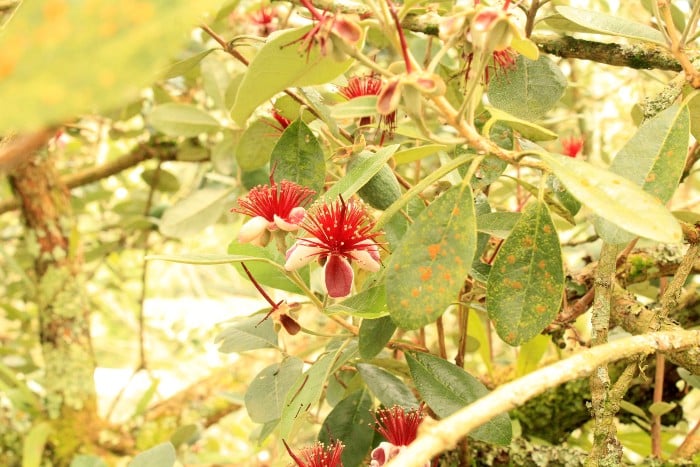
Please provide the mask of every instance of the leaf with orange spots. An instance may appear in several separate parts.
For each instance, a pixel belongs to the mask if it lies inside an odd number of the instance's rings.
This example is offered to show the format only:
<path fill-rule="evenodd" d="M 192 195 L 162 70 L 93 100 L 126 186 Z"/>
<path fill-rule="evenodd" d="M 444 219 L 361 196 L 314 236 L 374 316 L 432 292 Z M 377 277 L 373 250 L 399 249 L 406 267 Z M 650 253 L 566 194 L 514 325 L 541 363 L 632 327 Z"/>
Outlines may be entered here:
<path fill-rule="evenodd" d="M 201 14 L 220 3 L 211 0 L 196 2 L 177 0 L 123 0 L 119 2 L 49 0 L 42 2 L 22 2 L 4 29 L 0 38 L 0 101 L 5 109 L 13 110 L 0 112 L 0 133 L 26 130 L 72 118 L 81 113 L 107 110 L 137 96 L 143 88 L 158 78 L 164 68 L 187 39 L 190 32 L 201 19 Z"/>
<path fill-rule="evenodd" d="M 648 193 L 665 203 L 669 200 L 676 190 L 685 166 L 690 132 L 690 117 L 687 105 L 673 105 L 642 124 L 634 135 L 616 155 L 608 170 L 622 176 L 635 183 Z M 595 223 L 596 230 L 604 241 L 617 244 L 627 243 L 635 237 L 621 227 L 619 223 L 598 218 Z"/>
<path fill-rule="evenodd" d="M 499 336 L 510 345 L 519 345 L 530 340 L 539 334 L 546 326 L 552 322 L 560 308 L 564 284 L 564 276 L 560 244 L 557 234 L 546 204 L 542 203 L 533 203 L 527 207 L 496 255 L 487 283 L 487 311 Z"/>
<path fill-rule="evenodd" d="M 458 300 L 458 294 L 470 269 L 476 249 L 476 220 L 472 193 L 468 186 L 455 186 L 438 198 L 417 217 L 392 255 L 387 266 L 386 287 L 387 306 L 391 317 L 398 326 L 405 329 L 416 329 L 433 322 L 442 315 L 447 307 Z"/>

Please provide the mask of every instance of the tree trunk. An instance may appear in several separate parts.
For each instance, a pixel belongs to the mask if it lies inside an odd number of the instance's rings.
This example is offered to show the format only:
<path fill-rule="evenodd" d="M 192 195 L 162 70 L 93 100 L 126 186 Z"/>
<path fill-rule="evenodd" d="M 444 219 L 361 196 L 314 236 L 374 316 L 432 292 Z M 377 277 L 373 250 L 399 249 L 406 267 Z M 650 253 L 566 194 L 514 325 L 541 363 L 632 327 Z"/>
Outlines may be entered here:
<path fill-rule="evenodd" d="M 12 184 L 21 202 L 26 231 L 27 251 L 34 253 L 34 299 L 38 307 L 41 345 L 44 363 L 45 411 L 53 429 L 49 439 L 54 465 L 68 465 L 76 452 L 93 441 L 99 431 L 96 407 L 96 394 L 93 376 L 95 365 L 90 336 L 88 303 L 81 275 L 82 255 L 78 243 L 68 189 L 61 182 L 52 159 L 45 154 L 37 154 L 17 166 L 11 176 Z"/>

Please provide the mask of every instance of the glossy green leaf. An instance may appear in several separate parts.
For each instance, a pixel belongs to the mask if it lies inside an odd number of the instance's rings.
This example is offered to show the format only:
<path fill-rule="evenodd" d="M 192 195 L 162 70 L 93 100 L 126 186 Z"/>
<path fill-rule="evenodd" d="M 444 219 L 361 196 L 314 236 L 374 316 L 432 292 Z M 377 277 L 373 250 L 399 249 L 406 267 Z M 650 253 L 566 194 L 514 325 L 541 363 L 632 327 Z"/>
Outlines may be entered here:
<path fill-rule="evenodd" d="M 345 446 L 341 456 L 343 466 L 359 466 L 368 454 L 374 437 L 374 432 L 370 427 L 373 421 L 371 413 L 372 400 L 365 388 L 354 392 L 338 403 L 328 415 L 324 421 L 319 432 L 318 440 L 328 445 L 337 439 L 341 440 Z"/>
<path fill-rule="evenodd" d="M 295 427 L 303 423 L 306 419 L 306 413 L 311 409 L 312 405 L 317 404 L 320 399 L 327 381 L 336 370 L 356 354 L 358 345 L 351 343 L 347 345 L 334 340 L 323 355 L 315 361 L 307 371 L 300 375 L 288 393 L 283 406 L 280 424 L 280 436 L 285 439 L 289 437 Z"/>
<path fill-rule="evenodd" d="M 330 314 L 335 313 L 345 313 L 355 317 L 372 319 L 381 317 L 387 315 L 387 310 L 385 288 L 382 284 L 367 289 L 356 294 L 338 303 L 333 304 L 327 307 L 325 311 Z"/>
<path fill-rule="evenodd" d="M 0 100 L 4 109 L 13 110 L 0 112 L 0 133 L 5 134 L 12 129 L 19 131 L 63 121 L 82 113 L 99 111 L 115 107 L 138 95 L 144 87 L 153 81 L 186 39 L 191 30 L 201 19 L 201 14 L 219 2 L 210 0 L 198 2 L 179 0 L 126 0 L 117 4 L 95 0 L 86 0 L 79 2 L 21 2 L 11 20 L 5 25 L 0 38 Z"/>
<path fill-rule="evenodd" d="M 128 465 L 128 467 L 171 467 L 175 464 L 176 458 L 176 452 L 171 442 L 165 442 L 147 450 L 137 455 Z"/>
<path fill-rule="evenodd" d="M 353 62 L 349 59 L 342 62 L 335 61 L 331 54 L 322 55 L 318 46 L 313 46 L 307 55 L 304 44 L 300 40 L 313 26 L 307 26 L 301 28 L 282 31 L 271 35 L 265 45 L 260 49 L 251 62 L 238 89 L 236 100 L 231 112 L 231 117 L 242 126 L 256 108 L 278 93 L 290 87 L 306 86 L 327 83 L 346 71 Z"/>
<path fill-rule="evenodd" d="M 163 73 L 163 79 L 169 79 L 174 78 L 182 75 L 188 72 L 195 67 L 206 57 L 212 52 L 217 49 L 211 48 L 192 55 L 184 59 L 176 61 L 168 66 Z"/>
<path fill-rule="evenodd" d="M 158 131 L 166 135 L 175 137 L 179 136 L 190 137 L 194 137 L 202 133 L 210 132 L 219 130 L 221 126 L 217 120 L 207 112 L 193 105 L 178 103 L 166 103 L 153 108 L 147 118 L 149 123 Z"/>
<path fill-rule="evenodd" d="M 528 120 L 536 120 L 544 116 L 546 112 L 553 108 L 562 96 L 567 86 L 567 80 L 556 64 L 546 55 L 541 55 L 539 59 L 534 61 L 519 55 L 516 61 L 515 67 L 506 73 L 495 74 L 489 83 L 488 92 L 488 98 L 491 105 L 521 119 Z"/>
<path fill-rule="evenodd" d="M 673 105 L 643 123 L 635 134 L 616 155 L 609 170 L 626 178 L 642 188 L 646 192 L 659 199 L 662 203 L 666 203 L 676 190 L 685 166 L 690 132 L 690 118 L 687 106 Z M 609 243 L 618 244 L 627 243 L 635 237 L 611 222 L 599 218 L 596 223 L 596 230 L 603 240 Z"/>
<path fill-rule="evenodd" d="M 287 127 L 275 146 L 270 157 L 270 164 L 275 167 L 275 179 L 279 181 L 285 179 L 310 188 L 320 193 L 324 186 L 326 171 L 323 149 L 315 136 L 303 121 L 297 119 Z"/>
<path fill-rule="evenodd" d="M 277 334 L 274 329 L 273 319 L 264 319 L 264 314 L 260 313 L 236 321 L 235 323 L 227 327 L 216 336 L 215 343 L 220 344 L 219 351 L 224 353 L 241 352 L 258 349 L 269 348 L 276 348 L 278 341 Z"/>
<path fill-rule="evenodd" d="M 419 215 L 406 233 L 401 243 L 393 253 L 387 266 L 386 282 L 387 302 L 390 315 L 398 326 L 405 329 L 416 329 L 433 322 L 444 313 L 445 309 L 457 299 L 457 295 L 470 268 L 476 250 L 476 220 L 472 195 L 470 187 L 462 185 L 454 187 L 439 197 Z"/>
<path fill-rule="evenodd" d="M 335 201 L 340 194 L 346 201 L 361 188 L 376 174 L 384 167 L 386 163 L 398 149 L 399 145 L 391 145 L 379 149 L 375 154 L 368 151 L 362 153 L 371 156 L 364 158 L 349 170 L 345 176 L 335 183 L 323 196 L 327 201 Z"/>
<path fill-rule="evenodd" d="M 519 345 L 537 336 L 546 326 L 552 322 L 560 308 L 564 284 L 564 275 L 560 244 L 556 230 L 546 205 L 542 202 L 528 205 L 506 240 L 501 246 L 493 262 L 487 285 L 487 311 L 499 336 L 510 345 Z"/>
<path fill-rule="evenodd" d="M 270 365 L 257 374 L 250 383 L 244 397 L 245 406 L 249 416 L 255 423 L 267 423 L 280 418 L 284 401 L 291 387 L 302 373 L 303 363 L 301 359 L 289 356 L 281 362 Z"/>
<path fill-rule="evenodd" d="M 557 134 L 545 128 L 528 121 L 519 118 L 495 107 L 485 106 L 491 117 L 484 127 L 485 132 L 489 130 L 493 124 L 500 123 L 516 131 L 525 138 L 535 141 L 540 141 L 553 140 L 558 138 Z"/>
<path fill-rule="evenodd" d="M 22 467 L 39 467 L 41 464 L 44 449 L 49 436 L 52 431 L 51 424 L 45 421 L 34 424 L 31 428 L 24 439 L 22 449 Z"/>
<path fill-rule="evenodd" d="M 159 224 L 160 232 L 168 237 L 182 238 L 195 234 L 217 221 L 230 205 L 226 201 L 232 190 L 228 188 L 203 188 L 182 199 L 172 206 L 165 210 Z"/>
<path fill-rule="evenodd" d="M 362 358 L 367 359 L 371 359 L 381 352 L 385 346 L 389 341 L 396 330 L 396 326 L 388 315 L 377 319 L 363 319 L 359 331 L 359 351 Z"/>
<path fill-rule="evenodd" d="M 521 217 L 521 213 L 505 212 L 494 212 L 482 214 L 477 216 L 477 229 L 479 232 L 483 232 L 495 237 L 503 239 L 507 238 L 514 226 Z"/>
<path fill-rule="evenodd" d="M 228 245 L 228 253 L 232 255 L 257 257 L 268 261 L 259 261 L 247 262 L 246 266 L 257 282 L 263 285 L 294 293 L 303 294 L 302 290 L 288 278 L 283 266 L 285 261 L 284 256 L 276 248 L 275 242 L 271 242 L 267 247 L 262 247 L 254 245 L 248 243 L 242 244 L 234 240 Z M 304 281 L 308 284 L 309 278 L 309 268 L 305 267 L 298 270 L 298 272 Z M 241 262 L 237 261 L 232 263 L 240 275 L 248 280 L 248 277 L 240 264 Z"/>
<path fill-rule="evenodd" d="M 383 406 L 388 407 L 392 407 L 396 405 L 408 409 L 414 409 L 419 407 L 419 403 L 410 388 L 397 377 L 390 373 L 386 370 L 378 366 L 366 363 L 358 363 L 356 367 L 366 385 Z"/>
<path fill-rule="evenodd" d="M 245 171 L 252 171 L 264 167 L 270 160 L 271 154 L 282 134 L 269 121 L 262 119 L 257 119 L 252 122 L 242 134 L 235 151 L 236 159 L 240 168 Z"/>
<path fill-rule="evenodd" d="M 351 119 L 377 115 L 376 104 L 377 106 L 377 96 L 360 96 L 335 105 L 331 108 L 331 117 L 335 119 Z"/>
<path fill-rule="evenodd" d="M 657 198 L 645 192 L 639 187 L 625 178 L 577 159 L 555 154 L 541 153 L 541 158 L 558 177 L 570 193 L 599 216 L 634 234 L 664 243 L 678 243 L 683 238 L 679 223 Z"/>
<path fill-rule="evenodd" d="M 419 393 L 432 410 L 441 418 L 445 418 L 489 393 L 488 389 L 477 379 L 462 369 L 451 363 L 438 357 L 424 353 L 407 353 L 406 357 L 413 380 Z M 502 445 L 508 445 L 512 437 L 512 429 L 510 420 L 507 414 L 501 414 L 473 431 L 468 436 L 477 440 Z"/>
<path fill-rule="evenodd" d="M 656 29 L 644 24 L 635 22 L 628 19 L 611 15 L 598 11 L 586 10 L 563 5 L 555 7 L 556 12 L 570 22 L 575 24 L 580 27 L 579 31 L 608 35 L 652 42 L 666 47 L 666 42 L 661 32 Z"/>
<path fill-rule="evenodd" d="M 406 164 L 417 161 L 436 154 L 439 151 L 447 149 L 447 146 L 440 144 L 427 144 L 399 151 L 394 156 L 394 158 L 396 165 Z"/>
<path fill-rule="evenodd" d="M 154 187 L 158 190 L 164 192 L 176 192 L 180 187 L 180 183 L 176 176 L 172 173 L 163 169 L 158 170 L 154 169 L 150 169 L 142 171 L 141 177 L 149 186 Z"/>

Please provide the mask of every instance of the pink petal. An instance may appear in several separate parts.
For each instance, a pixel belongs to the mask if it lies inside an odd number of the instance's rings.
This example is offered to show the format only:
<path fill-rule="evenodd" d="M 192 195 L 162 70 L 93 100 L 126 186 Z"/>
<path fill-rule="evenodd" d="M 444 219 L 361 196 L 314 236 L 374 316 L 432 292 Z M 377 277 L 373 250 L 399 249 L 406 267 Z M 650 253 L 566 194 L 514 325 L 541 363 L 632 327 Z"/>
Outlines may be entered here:
<path fill-rule="evenodd" d="M 247 221 L 241 228 L 238 235 L 238 241 L 241 243 L 248 243 L 253 242 L 264 234 L 268 227 L 269 223 L 263 216 L 256 216 Z"/>
<path fill-rule="evenodd" d="M 315 259 L 318 255 L 324 251 L 326 251 L 321 248 L 307 245 L 298 241 L 286 252 L 285 270 L 292 271 L 302 267 L 308 264 Z"/>
<path fill-rule="evenodd" d="M 344 297 L 350 294 L 354 275 L 353 270 L 347 259 L 336 255 L 331 255 L 325 266 L 325 282 L 329 297 L 335 298 Z"/>

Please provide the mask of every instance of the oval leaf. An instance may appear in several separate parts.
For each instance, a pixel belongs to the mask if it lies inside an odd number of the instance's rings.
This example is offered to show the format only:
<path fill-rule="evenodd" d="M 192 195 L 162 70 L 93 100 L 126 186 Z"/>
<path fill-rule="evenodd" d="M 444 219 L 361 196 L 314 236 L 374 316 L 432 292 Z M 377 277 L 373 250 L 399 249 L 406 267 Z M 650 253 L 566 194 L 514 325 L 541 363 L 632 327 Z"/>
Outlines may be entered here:
<path fill-rule="evenodd" d="M 488 92 L 488 98 L 491 105 L 519 118 L 527 120 L 536 120 L 540 118 L 558 102 L 566 89 L 567 81 L 560 69 L 548 56 L 542 55 L 538 60 L 534 61 L 519 55 L 514 68 L 505 73 L 497 73 L 489 83 Z"/>
<path fill-rule="evenodd" d="M 175 136 L 194 137 L 200 134 L 220 129 L 220 125 L 218 121 L 207 112 L 193 105 L 177 103 L 167 103 L 153 108 L 147 119 L 155 129 L 168 136 Z"/>
<path fill-rule="evenodd" d="M 440 144 L 425 144 L 425 145 L 414 147 L 397 152 L 394 156 L 394 158 L 396 165 L 406 164 L 420 160 L 435 154 L 439 151 L 446 150 L 447 146 Z"/>
<path fill-rule="evenodd" d="M 433 411 L 441 418 L 445 418 L 489 393 L 488 389 L 479 381 L 467 372 L 451 363 L 433 355 L 422 353 L 407 353 L 406 357 L 411 375 L 420 394 Z M 478 440 L 501 445 L 508 445 L 512 437 L 512 429 L 510 420 L 507 414 L 501 414 L 470 433 L 469 437 Z"/>
<path fill-rule="evenodd" d="M 391 145 L 380 149 L 376 153 L 364 152 L 361 154 L 369 154 L 371 157 L 364 158 L 356 165 L 341 179 L 337 182 L 323 195 L 326 200 L 333 201 L 340 195 L 347 200 L 361 188 L 375 175 L 385 166 L 385 164 L 398 149 L 399 145 Z"/>
<path fill-rule="evenodd" d="M 174 446 L 169 442 L 165 442 L 139 454 L 128 464 L 128 467 L 171 467 L 175 464 L 176 458 L 176 452 Z"/>
<path fill-rule="evenodd" d="M 288 357 L 281 362 L 270 365 L 257 374 L 250 384 L 244 398 L 245 405 L 251 420 L 257 423 L 267 423 L 280 418 L 284 401 L 289 390 L 302 372 L 303 362 L 297 357 Z"/>
<path fill-rule="evenodd" d="M 559 239 L 547 207 L 545 203 L 533 203 L 527 207 L 496 255 L 487 282 L 487 311 L 499 336 L 510 345 L 518 345 L 535 337 L 555 318 L 561 304 L 564 282 L 564 276 Z"/>
<path fill-rule="evenodd" d="M 634 135 L 617 154 L 608 170 L 626 178 L 641 187 L 646 192 L 658 198 L 662 203 L 666 203 L 676 190 L 685 166 L 690 130 L 690 116 L 687 106 L 674 105 L 645 121 Z M 596 223 L 596 230 L 606 242 L 617 244 L 629 242 L 634 236 L 610 222 L 600 219 Z"/>
<path fill-rule="evenodd" d="M 389 312 L 397 326 L 406 329 L 417 329 L 436 320 L 456 298 L 472 263 L 476 248 L 476 222 L 473 197 L 469 186 L 463 184 L 452 188 L 438 198 L 420 214 L 404 236 L 402 241 L 391 257 L 387 269 L 386 287 Z"/>
<path fill-rule="evenodd" d="M 238 89 L 235 102 L 230 115 L 239 125 L 243 125 L 254 110 L 276 94 L 290 87 L 299 87 L 327 83 L 346 71 L 354 61 L 350 59 L 342 62 L 335 61 L 330 54 L 322 55 L 318 46 L 314 45 L 307 54 L 301 39 L 314 26 L 308 26 L 297 29 L 285 30 L 270 36 L 267 43 L 260 49 L 251 62 Z"/>
<path fill-rule="evenodd" d="M 277 249 L 273 242 L 266 247 L 261 247 L 247 243 L 243 244 L 234 241 L 229 244 L 228 250 L 228 254 L 245 257 L 247 256 L 259 258 L 259 261 L 247 262 L 246 266 L 249 270 L 257 282 L 263 285 L 294 293 L 303 294 L 299 287 L 290 280 L 284 270 L 284 257 Z M 298 271 L 303 280 L 308 284 L 309 278 L 309 267 L 304 267 Z M 232 263 L 238 273 L 248 280 L 248 276 L 238 261 Z"/>
<path fill-rule="evenodd" d="M 215 343 L 220 343 L 219 351 L 224 353 L 241 352 L 264 348 L 276 348 L 278 341 L 277 334 L 274 329 L 273 321 L 269 318 L 263 320 L 265 314 L 257 314 L 240 320 L 223 330 L 215 339 Z"/>
<path fill-rule="evenodd" d="M 350 119 L 376 115 L 377 96 L 365 96 L 354 98 L 344 102 L 334 105 L 331 109 L 331 117 L 335 119 Z"/>
<path fill-rule="evenodd" d="M 658 199 L 646 193 L 629 180 L 604 169 L 598 168 L 586 162 L 560 155 L 542 152 L 540 156 L 565 186 L 569 192 L 583 204 L 587 206 L 596 214 L 626 230 L 630 233 L 665 243 L 679 243 L 682 238 L 681 228 L 677 221 Z"/>
<path fill-rule="evenodd" d="M 583 28 L 582 32 L 587 32 L 599 34 L 603 34 L 653 42 L 665 47 L 667 44 L 661 32 L 649 26 L 623 18 L 596 11 L 585 10 L 562 5 L 554 8 L 558 13 L 567 20 Z"/>
<path fill-rule="evenodd" d="M 321 192 L 325 181 L 325 163 L 323 150 L 317 139 L 306 124 L 298 118 L 288 126 L 275 146 L 270 157 L 270 165 L 274 167 L 275 180 L 281 181 L 285 179 L 310 188 L 319 193 Z"/>
<path fill-rule="evenodd" d="M 379 401 L 386 407 L 399 406 L 408 410 L 419 408 L 419 403 L 411 390 L 398 378 L 384 369 L 374 365 L 359 362 L 356 366 L 361 376 L 365 383 Z"/>
<path fill-rule="evenodd" d="M 235 151 L 236 159 L 240 168 L 245 171 L 252 171 L 263 167 L 269 162 L 271 154 L 277 143 L 280 136 L 279 130 L 275 129 L 271 124 L 264 120 L 260 119 L 252 122 L 249 126 L 242 134 Z"/>
<path fill-rule="evenodd" d="M 377 319 L 363 319 L 359 332 L 359 349 L 361 357 L 367 359 L 371 359 L 381 352 L 384 347 L 389 341 L 396 330 L 396 326 L 388 315 Z"/>
<path fill-rule="evenodd" d="M 323 423 L 319 433 L 319 440 L 329 446 L 335 439 L 340 439 L 346 447 L 343 451 L 341 456 L 343 466 L 360 466 L 370 450 L 374 436 L 374 432 L 370 427 L 373 420 L 370 410 L 372 406 L 372 401 L 366 389 L 355 391 L 346 398 L 340 401 L 327 416 Z"/>
<path fill-rule="evenodd" d="M 231 189 L 213 188 L 204 188 L 196 191 L 186 198 L 179 201 L 164 212 L 159 225 L 160 232 L 170 237 L 181 238 L 200 232 L 201 230 L 217 221 L 227 207 L 225 200 L 231 192 Z"/>

